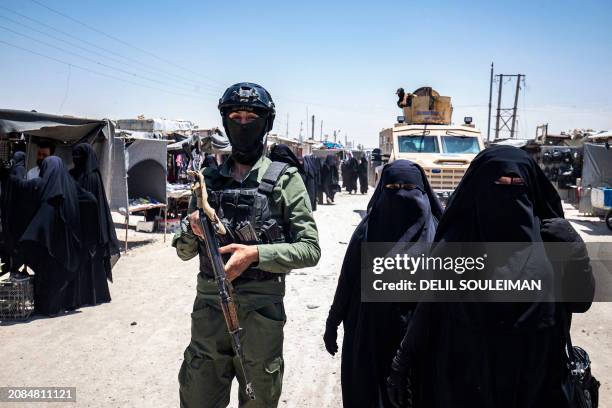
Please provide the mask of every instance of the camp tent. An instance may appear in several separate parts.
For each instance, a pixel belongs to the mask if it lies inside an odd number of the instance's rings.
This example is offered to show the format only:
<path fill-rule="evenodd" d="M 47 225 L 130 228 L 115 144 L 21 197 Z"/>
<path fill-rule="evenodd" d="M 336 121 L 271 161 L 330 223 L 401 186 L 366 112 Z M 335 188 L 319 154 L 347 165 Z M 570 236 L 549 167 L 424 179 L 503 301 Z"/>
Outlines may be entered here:
<path fill-rule="evenodd" d="M 112 191 L 109 187 L 113 178 L 113 165 L 115 149 L 113 149 L 114 135 L 114 124 L 109 120 L 88 119 L 69 116 L 62 116 L 40 113 L 33 111 L 25 111 L 0 109 L 0 143 L 5 144 L 21 139 L 27 144 L 27 168 L 29 169 L 35 166 L 36 158 L 36 142 L 42 139 L 53 141 L 56 145 L 56 155 L 62 158 L 68 166 L 72 167 L 72 159 L 71 150 L 74 145 L 81 142 L 91 143 L 98 157 L 100 170 L 110 203 L 112 199 Z"/>
<path fill-rule="evenodd" d="M 582 185 L 586 193 L 581 196 L 579 207 L 580 213 L 594 213 L 591 201 L 591 196 L 590 192 L 591 188 L 602 187 L 612 187 L 612 148 L 608 148 L 603 144 L 584 143 L 582 177 Z"/>

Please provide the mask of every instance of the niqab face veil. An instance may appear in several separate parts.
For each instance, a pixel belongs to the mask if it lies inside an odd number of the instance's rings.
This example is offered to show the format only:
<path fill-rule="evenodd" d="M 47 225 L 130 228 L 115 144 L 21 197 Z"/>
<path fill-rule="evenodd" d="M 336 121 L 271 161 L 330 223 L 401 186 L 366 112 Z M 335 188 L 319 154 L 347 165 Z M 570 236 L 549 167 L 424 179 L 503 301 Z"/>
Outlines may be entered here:
<path fill-rule="evenodd" d="M 539 224 L 542 219 L 563 217 L 561 201 L 556 191 L 537 164 L 522 150 L 508 146 L 495 146 L 484 150 L 473 160 L 465 175 L 450 199 L 444 215 L 437 230 L 436 240 L 470 242 L 528 242 L 541 241 Z M 523 185 L 510 185 L 496 184 L 498 178 L 510 175 L 523 179 Z"/>
<path fill-rule="evenodd" d="M 371 242 L 398 242 L 431 241 L 434 235 L 437 222 L 442 213 L 442 208 L 435 194 L 432 190 L 422 169 L 418 165 L 406 160 L 398 160 L 386 165 L 383 169 L 381 178 L 368 205 L 369 212 L 367 218 L 366 241 Z"/>

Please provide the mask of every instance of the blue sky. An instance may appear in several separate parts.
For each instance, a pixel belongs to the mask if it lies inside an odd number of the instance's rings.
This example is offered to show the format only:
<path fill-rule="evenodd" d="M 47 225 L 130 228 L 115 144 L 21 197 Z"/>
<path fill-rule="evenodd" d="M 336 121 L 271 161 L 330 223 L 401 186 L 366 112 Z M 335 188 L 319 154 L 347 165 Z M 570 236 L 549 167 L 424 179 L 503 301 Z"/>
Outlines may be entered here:
<path fill-rule="evenodd" d="M 225 86 L 242 81 L 257 82 L 268 88 L 277 103 L 276 133 L 285 134 L 289 114 L 289 136 L 298 136 L 301 120 L 305 134 L 307 113 L 316 115 L 316 138 L 322 121 L 324 134 L 340 128 L 340 135 L 372 147 L 378 144 L 378 131 L 391 125 L 400 112 L 395 105 L 394 90 L 401 86 L 410 91 L 426 84 L 453 98 L 455 122 L 467 115 L 474 116 L 476 124 L 486 133 L 490 62 L 494 61 L 497 73 L 526 73 L 526 87 L 519 102 L 519 136 L 532 137 L 538 124 L 548 122 L 552 131 L 580 128 L 612 129 L 612 1 L 526 1 L 522 2 L 464 1 L 409 2 L 379 1 L 375 2 L 349 1 L 272 2 L 148 1 L 4 0 L 0 2 L 0 49 L 3 56 L 0 71 L 0 107 L 96 117 L 122 118 L 138 116 L 191 119 L 203 127 L 220 126 L 216 103 Z M 504 105 L 512 106 L 513 83 L 504 87 Z M 74 19 L 59 15 L 50 8 Z"/>

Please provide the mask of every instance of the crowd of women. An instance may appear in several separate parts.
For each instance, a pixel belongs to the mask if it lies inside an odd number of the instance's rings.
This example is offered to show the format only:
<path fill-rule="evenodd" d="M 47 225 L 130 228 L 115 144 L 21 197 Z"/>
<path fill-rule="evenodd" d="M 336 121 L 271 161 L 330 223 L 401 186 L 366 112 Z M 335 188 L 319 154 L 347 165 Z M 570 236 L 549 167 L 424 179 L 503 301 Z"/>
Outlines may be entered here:
<path fill-rule="evenodd" d="M 327 351 L 333 355 L 338 351 L 337 340 L 338 326 L 343 323 L 341 382 L 344 407 L 434 407 L 507 408 L 574 407 L 572 394 L 568 390 L 567 347 L 572 313 L 586 312 L 590 306 L 595 286 L 588 256 L 583 244 L 571 257 L 574 289 L 578 287 L 586 301 L 581 303 L 473 303 L 424 302 L 414 303 L 367 303 L 361 301 L 361 252 L 363 242 L 583 242 L 565 218 L 559 195 L 534 161 L 522 150 L 504 145 L 483 150 L 471 164 L 444 211 L 432 190 L 422 169 L 412 162 L 400 160 L 387 164 L 369 204 L 367 213 L 353 234 L 347 250 L 323 338 Z M 505 267 L 514 273 L 536 269 L 541 274 L 563 274 L 568 264 L 557 264 L 544 257 L 529 257 Z"/>
<path fill-rule="evenodd" d="M 22 151 L 15 151 L 9 168 L 3 167 L 1 173 L 1 191 L 2 261 L 8 268 L 14 280 L 31 278 L 28 270 L 33 270 L 35 312 L 51 316 L 86 305 L 93 305 L 111 301 L 108 282 L 112 280 L 112 268 L 119 256 L 119 247 L 95 152 L 90 144 L 83 143 L 75 146 L 72 152 L 74 166 L 70 171 L 59 157 L 52 155 L 40 160 L 38 177 L 26 179 L 26 154 Z"/>
<path fill-rule="evenodd" d="M 323 159 L 314 155 L 308 155 L 299 159 L 288 146 L 283 144 L 276 144 L 270 150 L 269 158 L 274 161 L 278 161 L 286 163 L 297 168 L 303 179 L 310 199 L 312 210 L 316 210 L 317 204 L 334 204 L 335 194 L 341 191 L 338 166 L 341 170 L 343 187 L 351 194 L 357 191 L 357 181 L 359 181 L 359 189 L 362 195 L 368 192 L 368 160 L 363 156 L 359 161 L 351 156 L 340 163 L 338 156 L 331 154 L 326 155 Z"/>

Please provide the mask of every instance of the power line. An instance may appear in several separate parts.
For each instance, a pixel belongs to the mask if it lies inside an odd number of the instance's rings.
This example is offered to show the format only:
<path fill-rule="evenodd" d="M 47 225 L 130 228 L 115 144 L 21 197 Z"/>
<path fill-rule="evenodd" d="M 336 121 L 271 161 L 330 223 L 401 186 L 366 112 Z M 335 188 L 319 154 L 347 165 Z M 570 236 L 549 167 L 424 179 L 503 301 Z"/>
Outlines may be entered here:
<path fill-rule="evenodd" d="M 71 72 L 71 65 L 68 65 L 68 71 L 66 87 L 65 93 L 59 109 L 58 111 L 60 114 L 66 101 L 68 96 L 70 84 Z"/>
<path fill-rule="evenodd" d="M 76 36 L 72 33 L 67 32 L 52 26 L 44 22 L 28 16 L 11 9 L 4 6 L 0 5 L 0 9 L 2 9 L 20 17 L 28 20 L 46 28 L 59 33 L 65 36 L 79 41 L 92 47 L 103 51 L 107 53 L 118 57 L 137 65 L 139 69 L 178 79 L 183 82 L 207 88 L 213 89 L 220 92 L 223 88 L 215 85 L 205 84 L 197 81 L 168 71 L 144 66 L 143 62 L 135 59 Z M 22 22 L 17 22 L 3 15 L 2 17 L 14 23 L 28 27 L 28 28 L 53 38 L 50 34 L 29 27 Z M 60 41 L 68 42 L 69 41 L 59 39 L 55 36 L 54 38 Z M 108 56 L 104 56 L 104 58 L 109 58 Z"/>
<path fill-rule="evenodd" d="M 187 97 L 196 99 L 201 101 L 202 99 L 194 95 L 179 93 L 163 89 L 132 81 L 102 72 L 78 65 L 35 51 L 21 46 L 10 43 L 0 39 L 0 43 L 4 44 L 9 46 L 47 59 L 92 73 L 112 79 L 161 92 L 174 95 Z"/>
<path fill-rule="evenodd" d="M 66 53 L 71 54 L 77 57 L 104 67 L 110 69 L 141 79 L 158 84 L 165 85 L 174 86 L 166 82 L 153 79 L 134 72 L 115 67 L 80 54 L 74 52 L 39 39 L 30 36 L 0 25 L 0 28 L 18 35 L 22 36 L 31 40 L 36 41 L 47 46 L 54 48 Z M 184 91 L 191 92 L 191 90 L 182 88 Z"/>
<path fill-rule="evenodd" d="M 32 2 L 54 13 L 72 21 L 88 29 L 106 37 L 150 56 L 160 61 L 161 61 L 190 73 L 201 76 L 215 83 L 220 84 L 220 82 L 184 67 L 169 60 L 163 58 L 138 46 L 129 43 L 121 39 L 107 33 L 68 15 L 52 8 L 49 6 L 37 0 L 29 0 Z"/>
<path fill-rule="evenodd" d="M 74 42 L 69 41 L 53 35 L 13 19 L 2 15 L 0 17 L 20 27 L 24 27 L 30 30 L 51 38 L 57 41 L 62 42 L 91 54 L 125 65 L 126 63 L 120 59 L 103 55 L 96 51 L 80 45 Z M 157 75 L 159 71 L 153 70 L 148 68 L 141 63 L 138 64 L 127 62 L 127 64 L 134 66 L 136 64 L 138 69 Z M 182 82 L 195 87 L 200 87 L 198 83 L 181 79 Z M 162 76 L 171 77 L 174 76 L 162 73 Z M 99 48 L 95 44 L 94 47 Z M 121 57 L 125 59 L 127 57 Z"/>

